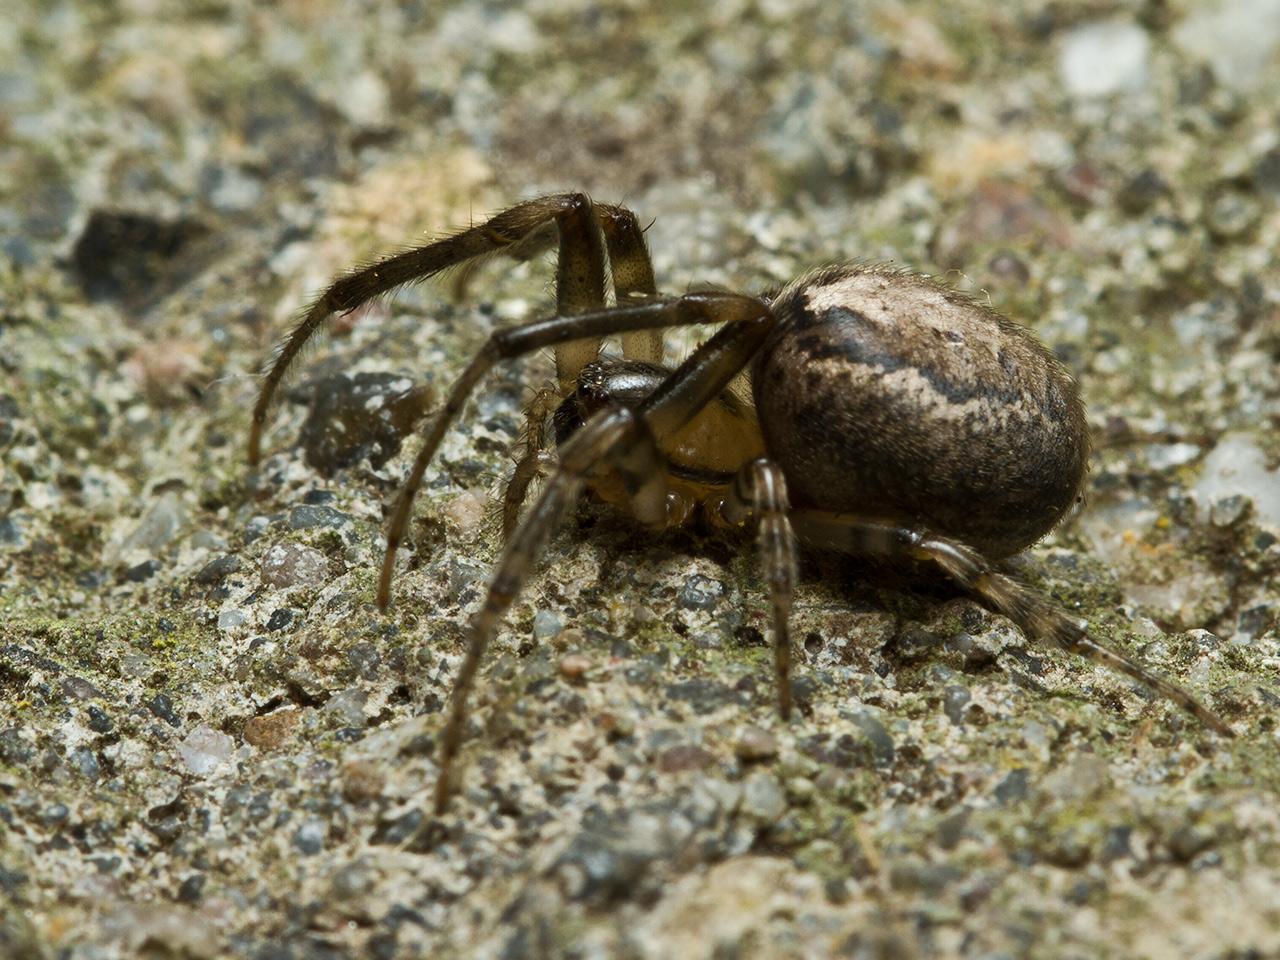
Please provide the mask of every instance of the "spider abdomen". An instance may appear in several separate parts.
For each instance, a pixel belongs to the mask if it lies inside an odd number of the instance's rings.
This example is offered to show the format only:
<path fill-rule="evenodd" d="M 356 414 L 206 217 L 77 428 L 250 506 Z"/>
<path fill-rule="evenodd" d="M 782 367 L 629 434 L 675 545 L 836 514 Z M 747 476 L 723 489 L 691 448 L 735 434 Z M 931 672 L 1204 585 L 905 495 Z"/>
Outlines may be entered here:
<path fill-rule="evenodd" d="M 767 448 L 782 464 L 794 505 L 905 521 L 963 540 L 996 557 L 1013 553 L 1047 533 L 1073 503 L 1082 483 L 1088 455 L 1088 435 L 1078 391 L 1066 371 L 1030 332 L 966 296 L 926 278 L 877 267 L 845 264 L 799 279 L 772 302 L 780 325 L 757 358 L 753 374 L 755 400 Z"/>

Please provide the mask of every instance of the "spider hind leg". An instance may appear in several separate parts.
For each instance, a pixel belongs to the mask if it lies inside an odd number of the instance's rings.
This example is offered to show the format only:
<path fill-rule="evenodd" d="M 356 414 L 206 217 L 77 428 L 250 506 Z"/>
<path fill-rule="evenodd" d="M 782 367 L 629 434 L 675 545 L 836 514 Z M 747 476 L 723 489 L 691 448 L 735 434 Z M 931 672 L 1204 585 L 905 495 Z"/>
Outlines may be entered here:
<path fill-rule="evenodd" d="M 932 561 L 955 582 L 979 596 L 988 606 L 1012 620 L 1028 637 L 1093 660 L 1131 678 L 1169 700 L 1222 736 L 1235 736 L 1229 725 L 1187 691 L 1134 659 L 1091 638 L 1080 623 L 1024 585 L 997 571 L 985 557 L 964 543 L 889 522 L 874 520 L 858 516 L 805 510 L 793 513 L 792 520 L 800 539 L 815 545 L 852 553 L 905 556 Z"/>

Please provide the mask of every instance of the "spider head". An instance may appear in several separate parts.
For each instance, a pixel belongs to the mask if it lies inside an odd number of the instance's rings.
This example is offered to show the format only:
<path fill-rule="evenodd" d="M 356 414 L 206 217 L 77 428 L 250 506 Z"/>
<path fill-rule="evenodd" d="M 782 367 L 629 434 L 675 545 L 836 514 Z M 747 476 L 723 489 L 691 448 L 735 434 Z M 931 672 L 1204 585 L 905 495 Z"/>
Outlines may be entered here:
<path fill-rule="evenodd" d="M 646 398 L 669 375 L 670 370 L 659 365 L 639 361 L 616 359 L 600 359 L 585 366 L 579 375 L 574 391 L 559 405 L 553 417 L 556 445 L 562 445 L 588 419 L 598 411 L 611 404 L 633 407 Z"/>

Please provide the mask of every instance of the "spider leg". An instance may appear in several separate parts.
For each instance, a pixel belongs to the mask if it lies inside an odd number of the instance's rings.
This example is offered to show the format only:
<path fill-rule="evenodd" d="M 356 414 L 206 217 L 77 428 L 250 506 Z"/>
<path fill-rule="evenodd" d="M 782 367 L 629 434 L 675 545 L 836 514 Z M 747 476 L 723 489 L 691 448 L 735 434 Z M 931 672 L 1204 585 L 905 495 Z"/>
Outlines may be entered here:
<path fill-rule="evenodd" d="M 501 618 L 515 598 L 534 559 L 560 519 L 575 502 L 584 482 L 584 474 L 616 443 L 619 436 L 634 426 L 634 415 L 620 408 L 604 411 L 581 428 L 564 448 L 560 466 L 522 522 L 507 541 L 483 605 L 473 618 L 467 650 L 452 689 L 448 717 L 442 734 L 435 799 L 435 812 L 442 813 L 453 790 L 454 763 L 461 744 L 467 713 L 467 704 L 479 665 Z"/>
<path fill-rule="evenodd" d="M 931 560 L 961 586 L 974 592 L 996 610 L 1017 624 L 1027 635 L 1092 660 L 1128 676 L 1170 700 L 1221 736 L 1235 736 L 1229 725 L 1183 688 L 1159 675 L 1137 661 L 1090 638 L 1082 624 L 1013 579 L 998 572 L 981 554 L 959 541 L 881 521 L 845 514 L 834 514 L 815 511 L 793 511 L 792 522 L 799 537 L 805 542 L 846 552 L 876 555 L 896 554 Z"/>
<path fill-rule="evenodd" d="M 553 389 L 542 389 L 536 393 L 526 409 L 526 424 L 523 440 L 524 449 L 505 488 L 503 499 L 502 538 L 504 543 L 509 540 L 516 527 L 519 517 L 519 511 L 524 502 L 529 486 L 541 467 L 553 457 L 545 449 L 547 444 L 546 431 L 547 418 L 554 408 L 558 395 Z"/>
<path fill-rule="evenodd" d="M 542 197 L 517 204 L 485 222 L 448 237 L 403 252 L 353 270 L 338 278 L 313 302 L 280 347 L 264 377 L 253 410 L 249 442 L 249 463 L 259 463 L 264 424 L 281 381 L 306 343 L 323 328 L 333 314 L 348 312 L 406 283 L 425 279 L 446 270 L 497 253 L 524 254 L 541 230 L 553 222 L 559 229 L 560 249 L 557 271 L 557 312 L 562 315 L 600 308 L 604 302 L 604 248 L 591 201 L 582 193 L 569 193 Z M 557 346 L 557 373 L 562 385 L 573 380 L 579 370 L 597 355 L 599 339 L 581 343 L 563 343 Z"/>
<path fill-rule="evenodd" d="M 627 208 L 612 205 L 598 204 L 596 210 L 604 235 L 616 298 L 619 303 L 654 296 L 657 291 L 651 259 L 635 214 Z M 624 357 L 660 364 L 664 355 L 663 338 L 660 330 L 625 332 L 621 338 Z"/>
<path fill-rule="evenodd" d="M 515 599 L 535 557 L 560 518 L 571 508 L 591 472 L 602 467 L 617 471 L 633 493 L 641 516 L 657 507 L 653 498 L 663 492 L 657 450 L 661 442 L 690 420 L 746 366 L 774 325 L 774 318 L 764 304 L 747 296 L 720 294 L 710 322 L 734 318 L 714 336 L 703 344 L 637 408 L 609 407 L 600 411 L 570 437 L 562 448 L 560 466 L 505 547 L 482 607 L 473 618 L 468 648 L 453 688 L 438 761 L 440 769 L 435 798 L 437 813 L 443 812 L 453 788 L 454 766 L 465 726 L 468 700 L 480 662 L 500 620 Z M 656 482 L 644 473 L 659 473 Z M 619 307 L 615 312 L 643 307 Z M 574 319 L 579 322 L 591 315 L 581 315 Z"/>
<path fill-rule="evenodd" d="M 656 286 L 651 260 L 636 215 L 627 208 L 608 204 L 595 204 L 594 212 L 604 236 L 615 296 L 619 304 L 646 300 L 656 296 Z M 545 418 L 555 407 L 547 399 L 555 394 L 544 391 L 538 395 L 526 414 L 526 450 L 507 485 L 504 496 L 503 523 L 504 543 L 513 532 L 530 483 L 547 456 L 542 452 L 545 440 L 545 423 L 535 423 L 535 418 Z M 621 336 L 624 356 L 661 364 L 663 354 L 663 338 L 660 330 L 625 332 Z M 561 362 L 561 394 L 567 394 L 581 369 L 574 356 L 574 377 L 565 379 L 570 363 Z M 600 343 L 593 341 L 587 362 L 594 358 Z"/>
<path fill-rule="evenodd" d="M 427 467 L 451 422 L 455 419 L 475 385 L 496 362 L 550 346 L 628 331 L 731 321 L 747 324 L 752 331 L 772 328 L 773 315 L 762 301 L 745 295 L 721 292 L 690 293 L 678 298 L 657 298 L 569 316 L 558 316 L 492 332 L 482 349 L 456 380 L 437 416 L 428 424 L 424 440 L 395 503 L 387 530 L 387 545 L 377 593 L 377 605 L 385 610 L 389 602 L 395 554 L 407 528 L 415 497 Z M 705 392 L 719 380 L 679 375 L 688 366 L 688 362 L 669 377 L 647 401 L 646 405 L 675 391 L 671 399 L 696 399 L 689 417 L 715 396 L 720 387 Z M 732 323 L 690 356 L 690 362 L 720 340 L 721 335 L 734 328 Z M 665 405 L 653 415 L 662 418 L 670 416 Z M 671 431 L 665 428 L 654 428 L 657 435 L 665 436 Z M 747 363 L 744 358 L 735 371 Z"/>
<path fill-rule="evenodd" d="M 602 309 L 605 304 L 605 253 L 600 230 L 590 200 L 583 194 L 577 194 L 564 212 L 557 216 L 560 233 L 560 249 L 556 273 L 557 315 L 564 316 Z M 555 349 L 556 372 L 562 393 L 567 394 L 571 389 L 583 367 L 597 358 L 602 340 L 598 336 L 570 342 L 558 343 Z"/>
<path fill-rule="evenodd" d="M 788 501 L 784 476 L 779 466 L 767 458 L 762 457 L 745 464 L 737 474 L 729 496 L 721 506 L 722 516 L 731 524 L 736 525 L 750 515 L 755 519 L 760 563 L 768 586 L 773 616 L 773 636 L 775 672 L 781 718 L 789 720 L 792 703 L 789 617 L 797 572 L 795 539 L 788 515 Z"/>

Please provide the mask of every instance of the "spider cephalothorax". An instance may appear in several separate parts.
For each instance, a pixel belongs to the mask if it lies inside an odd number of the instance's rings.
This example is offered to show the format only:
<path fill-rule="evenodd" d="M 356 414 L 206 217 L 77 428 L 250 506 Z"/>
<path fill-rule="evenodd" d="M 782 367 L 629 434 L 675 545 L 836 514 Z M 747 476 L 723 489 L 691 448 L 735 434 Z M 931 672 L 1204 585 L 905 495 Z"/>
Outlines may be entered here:
<path fill-rule="evenodd" d="M 436 808 L 448 802 L 471 689 L 483 652 L 554 525 L 585 487 L 654 528 L 683 523 L 695 510 L 728 527 L 753 523 L 773 613 L 773 638 L 780 713 L 791 713 L 789 614 L 796 573 L 796 541 L 845 552 L 930 561 L 1031 635 L 1105 664 L 1150 686 L 1225 736 L 1231 728 L 1185 690 L 1088 636 L 1080 623 L 993 567 L 993 562 L 1030 545 L 1053 528 L 1080 494 L 1088 455 L 1088 435 L 1078 389 L 1063 368 L 1026 328 L 928 277 L 879 266 L 840 264 L 812 272 L 763 297 L 716 290 L 661 297 L 637 219 L 626 208 L 593 203 L 583 194 L 562 194 L 523 202 L 470 229 L 338 277 L 310 308 L 268 369 L 253 415 L 249 459 L 258 462 L 262 429 L 278 384 L 304 344 L 335 312 L 348 311 L 396 287 L 492 253 L 527 254 L 559 237 L 556 316 L 494 332 L 456 382 L 432 422 L 392 512 L 376 602 L 388 606 L 395 558 L 423 475 L 447 428 L 485 373 L 499 360 L 554 346 L 558 388 L 538 394 L 530 408 L 527 442 L 504 498 L 505 548 L 483 606 L 476 615 L 441 740 Z M 664 367 L 661 328 L 718 323 L 723 327 L 676 368 Z M 522 519 L 520 509 L 545 453 L 549 425 L 558 456 L 552 476 Z M 602 337 L 620 335 L 623 358 L 600 358 Z M 612 278 L 617 303 L 606 305 L 605 265 Z M 750 382 L 749 395 L 733 384 L 743 374 Z"/>

